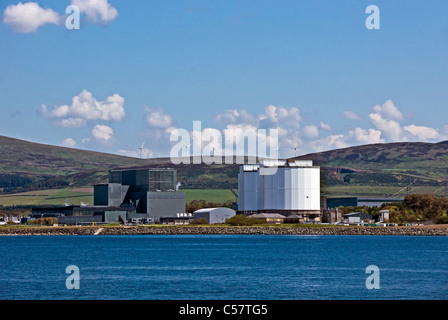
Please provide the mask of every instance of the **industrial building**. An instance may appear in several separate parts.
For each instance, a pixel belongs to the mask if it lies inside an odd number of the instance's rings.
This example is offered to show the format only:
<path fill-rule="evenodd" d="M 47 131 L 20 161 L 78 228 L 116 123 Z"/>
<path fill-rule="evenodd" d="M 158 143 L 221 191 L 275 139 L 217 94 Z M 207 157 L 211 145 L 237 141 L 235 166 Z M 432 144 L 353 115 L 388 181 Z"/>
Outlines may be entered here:
<path fill-rule="evenodd" d="M 31 218 L 36 219 L 45 217 L 52 217 L 56 218 L 59 225 L 85 225 L 109 223 L 117 223 L 120 219 L 127 222 L 128 216 L 136 215 L 135 212 L 135 208 L 131 207 L 119 207 L 97 206 L 63 206 L 59 207 L 37 207 L 32 209 Z"/>
<path fill-rule="evenodd" d="M 180 213 L 175 216 L 165 217 L 160 217 L 159 223 L 160 222 L 161 224 L 176 225 L 185 225 L 190 224 L 191 220 L 193 220 L 194 219 L 192 214 L 190 213 Z"/>
<path fill-rule="evenodd" d="M 363 197 L 353 196 L 351 197 L 325 197 L 323 205 L 325 209 L 334 209 L 340 207 L 340 206 L 345 207 L 355 207 L 360 206 L 375 207 L 375 206 L 379 207 L 383 204 L 401 202 L 402 202 L 403 198 L 378 197 Z"/>
<path fill-rule="evenodd" d="M 294 215 L 301 215 L 305 221 L 320 221 L 320 167 L 314 166 L 312 161 L 294 160 L 269 160 L 267 161 L 261 161 L 259 165 L 241 165 L 238 177 L 238 212 L 246 215 L 258 213 L 274 213 L 281 214 L 285 216 Z"/>
<path fill-rule="evenodd" d="M 353 213 L 346 214 L 342 217 L 344 217 L 344 222 L 350 224 L 360 224 L 364 222 L 369 223 L 373 222 L 372 217 L 372 215 L 360 212 L 355 212 Z"/>
<path fill-rule="evenodd" d="M 342 212 L 338 210 L 338 208 L 334 209 L 323 209 L 322 212 L 322 223 L 326 223 L 335 224 L 343 221 Z"/>
<path fill-rule="evenodd" d="M 283 215 L 275 213 L 260 213 L 258 214 L 253 214 L 248 216 L 248 218 L 258 219 L 259 220 L 263 220 L 264 223 L 275 224 L 283 224 L 286 217 Z"/>
<path fill-rule="evenodd" d="M 50 207 L 37 207 L 32 209 L 32 218 L 54 217 L 58 219 L 58 224 L 67 225 L 86 225 L 122 222 L 134 224 L 153 222 L 160 222 L 161 218 L 175 217 L 185 213 L 185 192 L 177 192 L 177 171 L 172 169 L 127 169 L 123 170 L 113 170 L 109 172 L 109 184 L 94 185 L 94 205 Z"/>
<path fill-rule="evenodd" d="M 148 217 L 157 221 L 162 217 L 176 217 L 177 214 L 185 212 L 185 192 L 177 192 L 177 171 L 173 169 L 142 169 L 134 170 L 127 169 L 123 170 L 111 170 L 109 173 L 109 184 L 94 185 L 94 206 L 103 206 L 124 207 L 129 206 L 134 207 L 137 214 L 144 214 Z"/>
<path fill-rule="evenodd" d="M 209 224 L 224 223 L 225 223 L 226 219 L 233 217 L 236 213 L 234 210 L 228 208 L 222 207 L 218 208 L 208 208 L 200 209 L 194 212 L 193 215 L 194 219 L 198 219 L 205 218 Z"/>

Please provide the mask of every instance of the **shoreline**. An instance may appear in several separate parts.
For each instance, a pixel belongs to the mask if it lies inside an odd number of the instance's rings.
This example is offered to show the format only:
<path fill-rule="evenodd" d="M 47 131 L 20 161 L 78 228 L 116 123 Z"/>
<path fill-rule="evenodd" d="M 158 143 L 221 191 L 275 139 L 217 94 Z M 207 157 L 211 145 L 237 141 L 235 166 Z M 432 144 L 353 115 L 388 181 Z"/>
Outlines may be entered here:
<path fill-rule="evenodd" d="M 349 227 L 345 226 L 331 227 L 320 226 L 306 227 L 246 226 L 248 227 L 218 226 L 122 226 L 105 227 L 97 226 L 93 227 L 89 226 L 77 227 L 39 227 L 23 228 L 19 227 L 9 228 L 0 228 L 0 236 L 40 236 L 47 235 L 51 236 L 72 235 L 173 235 L 359 235 L 398 236 L 402 235 L 409 236 L 448 236 L 448 225 L 437 227 L 438 226 L 411 227 Z"/>

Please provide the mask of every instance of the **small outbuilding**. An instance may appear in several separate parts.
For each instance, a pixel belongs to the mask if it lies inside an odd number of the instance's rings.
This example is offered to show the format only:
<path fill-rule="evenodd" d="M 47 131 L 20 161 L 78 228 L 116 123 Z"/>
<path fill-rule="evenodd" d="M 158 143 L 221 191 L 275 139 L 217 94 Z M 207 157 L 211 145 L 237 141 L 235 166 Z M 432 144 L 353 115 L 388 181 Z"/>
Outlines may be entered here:
<path fill-rule="evenodd" d="M 208 208 L 200 209 L 196 211 L 193 213 L 193 217 L 195 220 L 198 219 L 205 218 L 208 222 L 209 224 L 224 223 L 225 223 L 226 219 L 233 217 L 237 213 L 233 210 L 228 208 L 222 207 L 218 207 L 220 208 Z"/>
<path fill-rule="evenodd" d="M 264 223 L 280 224 L 284 223 L 284 221 L 286 217 L 283 215 L 275 213 L 262 213 L 258 214 L 254 214 L 247 217 L 249 218 L 252 218 L 264 220 L 266 222 Z"/>
<path fill-rule="evenodd" d="M 372 220 L 372 215 L 360 212 L 356 212 L 352 213 L 346 214 L 344 216 L 344 222 L 351 224 L 359 224 L 363 222 L 367 221 L 370 223 Z"/>
<path fill-rule="evenodd" d="M 305 222 L 303 216 L 299 215 L 291 215 L 284 218 L 284 223 L 297 224 Z"/>

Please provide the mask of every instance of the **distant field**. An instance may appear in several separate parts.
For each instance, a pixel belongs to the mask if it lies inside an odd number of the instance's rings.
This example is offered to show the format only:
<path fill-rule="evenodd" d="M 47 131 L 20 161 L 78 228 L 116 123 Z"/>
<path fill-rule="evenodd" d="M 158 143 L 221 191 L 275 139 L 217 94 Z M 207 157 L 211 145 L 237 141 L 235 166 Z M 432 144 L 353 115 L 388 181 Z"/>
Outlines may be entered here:
<path fill-rule="evenodd" d="M 329 186 L 321 189 L 322 192 L 329 196 L 344 196 L 349 195 L 353 196 L 357 195 L 362 196 L 394 196 L 398 197 L 406 195 L 407 189 L 402 187 L 378 186 Z M 432 186 L 418 186 L 409 188 L 409 193 L 420 193 L 418 194 L 431 193 L 440 196 L 446 196 L 448 192 L 448 188 Z"/>
<path fill-rule="evenodd" d="M 236 200 L 232 192 L 228 189 L 184 189 L 178 190 L 186 193 L 186 202 L 188 203 L 194 200 L 205 200 L 208 202 L 217 202 L 222 203 L 228 201 L 236 201 Z"/>
<path fill-rule="evenodd" d="M 62 189 L 44 190 L 4 195 L 0 195 L 0 205 L 7 206 L 30 205 L 63 205 L 66 203 L 73 205 L 80 205 L 81 202 L 92 205 L 93 203 L 93 188 L 76 188 L 72 189 Z M 193 200 L 205 200 L 208 202 L 217 202 L 222 203 L 228 201 L 228 200 L 235 201 L 235 198 L 231 191 L 227 189 L 206 189 L 202 190 L 194 189 L 187 189 L 179 191 L 186 192 L 186 203 L 190 202 Z"/>
<path fill-rule="evenodd" d="M 79 205 L 81 202 L 89 204 L 93 204 L 93 190 L 86 188 L 81 189 L 58 189 L 34 191 L 14 194 L 0 195 L 0 205 L 7 206 L 30 205 L 63 205 L 66 203 L 73 205 Z"/>
<path fill-rule="evenodd" d="M 80 205 L 81 202 L 92 205 L 93 203 L 93 188 L 71 188 L 67 189 L 57 189 L 36 191 L 5 195 L 0 195 L 0 205 L 7 206 L 30 205 L 63 205 L 67 203 L 74 205 Z M 322 188 L 322 192 L 329 196 L 346 196 L 350 195 L 369 196 L 395 196 L 397 197 L 406 195 L 406 190 L 401 187 L 375 186 L 332 186 Z M 236 201 L 235 197 L 229 189 L 180 189 L 179 191 L 186 193 L 186 202 L 188 203 L 194 200 L 204 200 L 208 202 L 215 202 L 222 203 L 228 201 Z M 409 193 L 430 193 L 442 196 L 447 194 L 448 188 L 429 186 L 417 186 L 410 188 Z"/>
<path fill-rule="evenodd" d="M 81 202 L 92 205 L 93 203 L 93 188 L 72 188 L 67 189 L 57 189 L 36 191 L 5 195 L 0 195 L 0 205 L 7 206 L 32 205 L 63 205 L 66 203 L 73 205 L 80 205 Z M 395 196 L 397 197 L 406 195 L 406 189 L 399 187 L 377 186 L 332 186 L 322 188 L 322 192 L 329 196 L 345 196 L 349 195 L 370 196 Z M 236 201 L 235 197 L 229 189 L 179 189 L 186 194 L 186 202 L 188 203 L 194 200 L 204 200 L 208 202 L 215 202 L 222 203 L 228 201 Z M 443 188 L 431 186 L 419 186 L 410 188 L 410 193 L 430 193 L 447 196 L 448 188 Z"/>

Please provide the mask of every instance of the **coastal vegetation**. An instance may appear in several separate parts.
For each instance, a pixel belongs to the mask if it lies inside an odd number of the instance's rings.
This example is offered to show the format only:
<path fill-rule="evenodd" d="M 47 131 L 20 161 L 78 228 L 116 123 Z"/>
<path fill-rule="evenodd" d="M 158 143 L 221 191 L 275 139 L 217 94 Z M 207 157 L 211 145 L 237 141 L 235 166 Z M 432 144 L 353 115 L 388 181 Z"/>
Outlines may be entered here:
<path fill-rule="evenodd" d="M 389 222 L 401 224 L 409 223 L 430 222 L 438 224 L 448 224 L 448 197 L 437 197 L 431 194 L 411 194 L 404 197 L 403 202 L 384 204 L 379 207 L 369 207 L 365 206 L 361 207 L 340 207 L 339 210 L 344 214 L 352 212 L 363 212 L 372 215 L 373 219 L 377 219 L 379 215 L 379 210 L 389 210 Z"/>
<path fill-rule="evenodd" d="M 251 226 L 256 225 L 265 224 L 265 220 L 263 219 L 251 218 L 241 214 L 238 214 L 230 218 L 226 219 L 226 224 L 230 225 L 231 226 Z"/>

